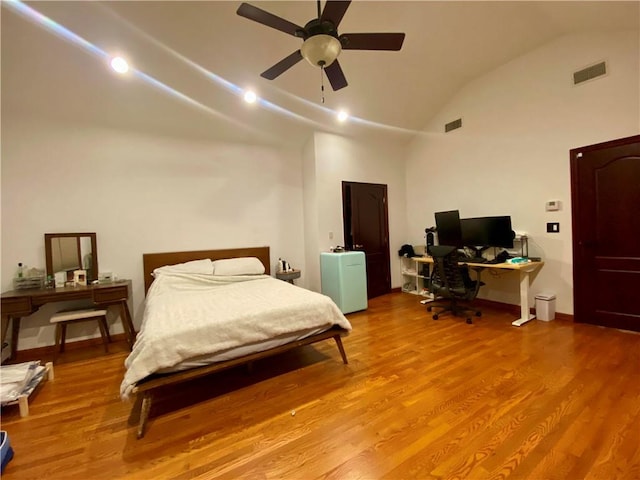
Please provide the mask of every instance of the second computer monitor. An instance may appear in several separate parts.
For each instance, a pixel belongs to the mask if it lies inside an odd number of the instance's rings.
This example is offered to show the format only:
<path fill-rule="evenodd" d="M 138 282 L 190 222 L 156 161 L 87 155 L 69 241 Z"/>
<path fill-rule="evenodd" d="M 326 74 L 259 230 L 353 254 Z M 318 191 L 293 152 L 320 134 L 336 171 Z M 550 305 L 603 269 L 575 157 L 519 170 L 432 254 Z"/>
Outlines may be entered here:
<path fill-rule="evenodd" d="M 513 248 L 514 233 L 512 230 L 511 220 L 510 216 L 495 216 L 493 217 L 482 217 L 461 219 L 461 228 L 462 242 L 465 246 L 472 247 L 488 247 Z"/>
<path fill-rule="evenodd" d="M 514 240 L 515 234 L 512 229 L 511 216 L 496 216 L 494 217 L 488 217 L 490 224 L 490 232 L 489 243 L 491 247 L 514 248 Z"/>
<path fill-rule="evenodd" d="M 481 217 L 477 218 L 469 218 L 461 219 L 461 223 L 462 241 L 465 247 L 478 247 L 485 248 L 490 246 L 490 239 L 489 224 L 487 221 L 487 217 Z"/>

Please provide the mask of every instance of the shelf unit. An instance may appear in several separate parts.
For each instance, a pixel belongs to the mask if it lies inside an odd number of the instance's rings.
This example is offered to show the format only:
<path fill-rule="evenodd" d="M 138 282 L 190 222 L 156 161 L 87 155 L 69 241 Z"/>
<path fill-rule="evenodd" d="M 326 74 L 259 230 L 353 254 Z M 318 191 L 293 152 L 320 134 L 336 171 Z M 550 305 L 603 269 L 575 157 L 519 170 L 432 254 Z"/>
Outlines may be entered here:
<path fill-rule="evenodd" d="M 431 296 L 427 289 L 429 274 L 429 265 L 417 262 L 415 258 L 404 257 L 400 257 L 400 263 L 402 279 L 402 284 L 401 288 L 403 292 L 422 296 L 427 298 Z M 425 254 L 425 246 L 414 246 L 414 251 L 419 257 Z"/>

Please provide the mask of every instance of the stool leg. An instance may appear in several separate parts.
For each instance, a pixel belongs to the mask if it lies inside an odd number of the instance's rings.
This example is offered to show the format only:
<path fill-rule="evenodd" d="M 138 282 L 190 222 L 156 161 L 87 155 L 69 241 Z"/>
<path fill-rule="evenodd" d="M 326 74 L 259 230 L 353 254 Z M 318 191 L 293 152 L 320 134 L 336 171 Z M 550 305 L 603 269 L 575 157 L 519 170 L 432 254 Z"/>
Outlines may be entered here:
<path fill-rule="evenodd" d="M 61 334 L 61 325 L 62 324 L 58 323 L 56 324 L 55 341 L 54 354 L 53 359 L 53 363 L 56 363 L 59 351 L 60 346 Z"/>
<path fill-rule="evenodd" d="M 66 322 L 61 322 L 61 331 L 62 329 L 60 348 L 60 352 L 64 352 L 65 348 L 66 334 L 66 329 L 67 325 Z"/>
<path fill-rule="evenodd" d="M 102 317 L 98 319 L 98 321 L 99 327 L 105 351 L 105 353 L 109 353 L 108 346 L 108 331 L 106 327 L 105 328 L 106 321 L 106 317 Z"/>

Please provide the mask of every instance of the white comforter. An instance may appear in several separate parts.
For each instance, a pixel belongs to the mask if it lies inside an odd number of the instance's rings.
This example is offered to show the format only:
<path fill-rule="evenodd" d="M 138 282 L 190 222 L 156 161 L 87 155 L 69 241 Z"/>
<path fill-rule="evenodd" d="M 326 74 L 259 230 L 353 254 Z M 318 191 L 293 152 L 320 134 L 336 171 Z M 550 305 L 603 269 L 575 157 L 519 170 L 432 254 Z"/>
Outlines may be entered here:
<path fill-rule="evenodd" d="M 286 334 L 337 325 L 351 331 L 351 325 L 331 299 L 324 295 L 301 288 L 265 275 L 236 277 L 186 274 L 163 274 L 157 276 L 148 292 L 143 315 L 142 325 L 132 351 L 124 363 L 127 369 L 120 391 L 122 399 L 127 398 L 136 382 L 161 369 L 172 367 L 188 359 L 207 354 L 213 354 L 248 344 L 257 343 Z"/>

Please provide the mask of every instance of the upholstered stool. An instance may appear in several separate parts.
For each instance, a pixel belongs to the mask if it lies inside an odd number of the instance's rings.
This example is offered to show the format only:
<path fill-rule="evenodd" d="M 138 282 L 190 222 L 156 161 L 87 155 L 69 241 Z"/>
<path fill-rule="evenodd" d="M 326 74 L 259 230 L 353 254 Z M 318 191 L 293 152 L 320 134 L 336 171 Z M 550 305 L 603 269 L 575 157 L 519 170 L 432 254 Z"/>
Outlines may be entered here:
<path fill-rule="evenodd" d="M 58 353 L 64 351 L 66 336 L 66 328 L 67 324 L 93 320 L 97 319 L 106 354 L 108 351 L 108 344 L 110 341 L 106 315 L 107 309 L 85 309 L 83 310 L 66 310 L 58 312 L 51 317 L 50 322 L 56 324 L 56 339 L 54 355 L 54 364 L 56 360 Z"/>

